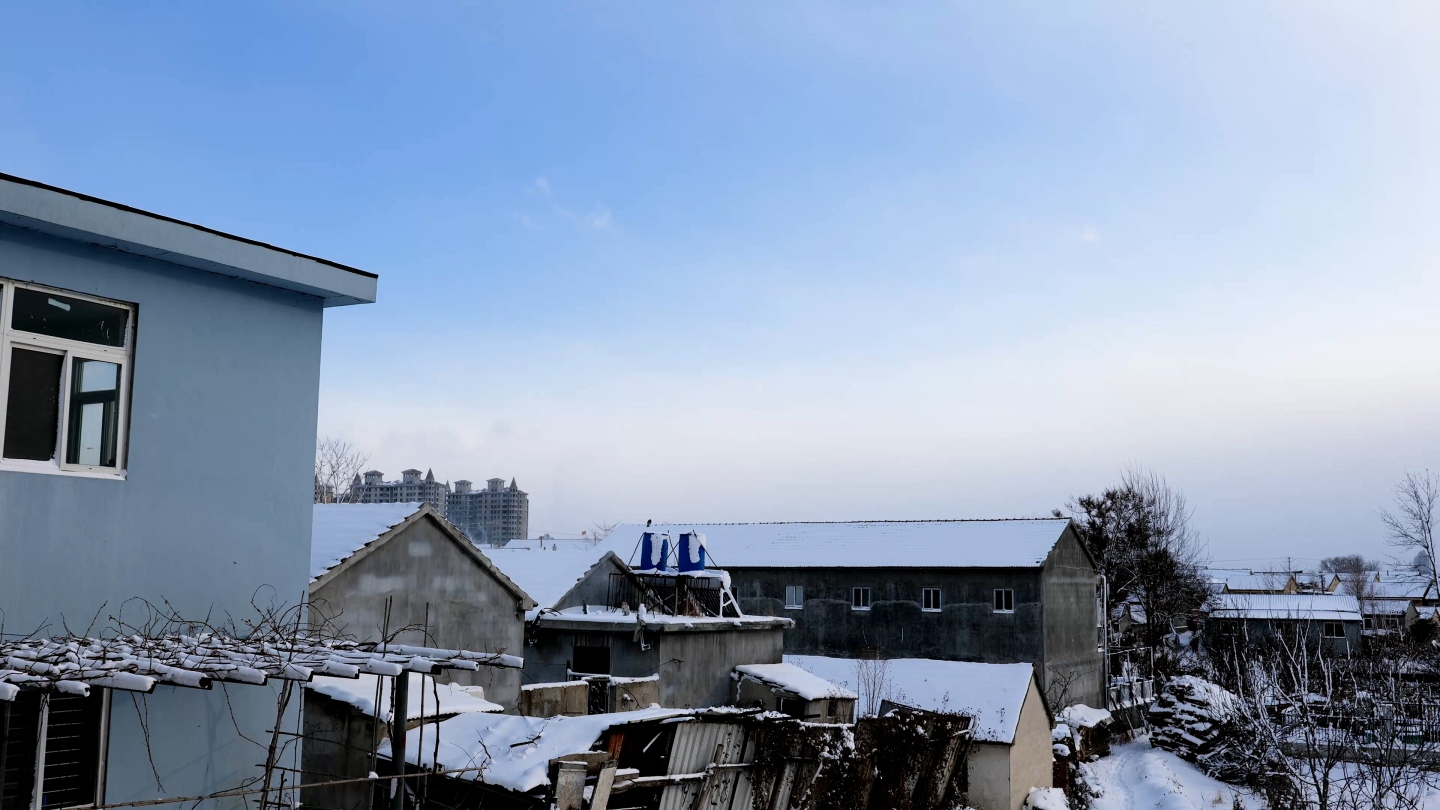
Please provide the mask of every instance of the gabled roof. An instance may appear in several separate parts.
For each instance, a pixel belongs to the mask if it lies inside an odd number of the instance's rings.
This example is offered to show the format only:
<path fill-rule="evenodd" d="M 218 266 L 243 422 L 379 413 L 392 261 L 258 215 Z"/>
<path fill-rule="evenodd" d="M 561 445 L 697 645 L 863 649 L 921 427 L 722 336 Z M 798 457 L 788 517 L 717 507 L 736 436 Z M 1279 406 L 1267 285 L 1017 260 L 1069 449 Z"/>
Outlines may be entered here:
<path fill-rule="evenodd" d="M 1071 522 L 1067 518 L 1038 519 L 740 523 L 718 524 L 625 524 L 616 528 L 602 545 L 614 550 L 622 559 L 630 562 L 643 531 L 669 532 L 674 544 L 682 532 L 697 531 L 706 536 L 706 552 L 714 568 L 785 567 L 924 568 L 1040 568 Z"/>
<path fill-rule="evenodd" d="M 575 585 L 608 556 L 613 556 L 608 549 L 596 547 L 580 548 L 562 548 L 556 551 L 507 546 L 500 548 L 486 548 L 486 554 L 492 563 L 533 597 L 539 607 L 548 608 L 555 606 Z M 616 563 L 623 567 L 623 560 L 616 559 Z"/>
<path fill-rule="evenodd" d="M 535 608 L 535 600 L 520 586 L 512 580 L 476 547 L 455 527 L 428 504 L 314 504 L 313 509 L 311 556 L 311 592 L 327 583 L 419 520 L 430 520 L 469 557 L 519 598 L 526 609 Z"/>
<path fill-rule="evenodd" d="M 924 710 L 962 713 L 972 715 L 974 739 L 980 742 L 1010 744 L 1014 742 L 1021 713 L 1035 675 L 1033 665 L 1026 663 L 998 664 L 920 659 L 891 659 L 885 662 L 894 690 L 893 702 Z M 785 655 L 783 660 L 835 684 L 852 689 L 856 688 L 856 659 L 793 655 Z M 1037 694 L 1044 707 L 1044 697 L 1037 685 Z"/>
<path fill-rule="evenodd" d="M 1359 603 L 1354 596 L 1332 594 L 1226 594 L 1213 595 L 1206 607 L 1211 618 L 1265 620 L 1269 619 L 1351 621 L 1361 622 Z"/>
<path fill-rule="evenodd" d="M 326 307 L 375 302 L 377 275 L 345 265 L 176 219 L 0 172 L 0 223 L 196 269 L 318 297 Z"/>
<path fill-rule="evenodd" d="M 1368 597 L 1376 599 L 1412 599 L 1427 598 L 1432 588 L 1432 582 L 1428 579 L 1417 579 L 1413 580 L 1381 580 L 1369 584 Z"/>

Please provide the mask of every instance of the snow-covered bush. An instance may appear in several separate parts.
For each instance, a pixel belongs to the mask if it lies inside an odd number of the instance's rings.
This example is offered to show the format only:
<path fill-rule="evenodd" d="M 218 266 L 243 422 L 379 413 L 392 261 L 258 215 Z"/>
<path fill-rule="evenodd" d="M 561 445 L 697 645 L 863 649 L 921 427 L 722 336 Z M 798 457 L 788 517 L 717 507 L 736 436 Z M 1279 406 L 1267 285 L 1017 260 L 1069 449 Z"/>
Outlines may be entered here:
<path fill-rule="evenodd" d="M 1070 810 L 1069 804 L 1064 791 L 1058 788 L 1031 788 L 1023 806 L 1029 810 Z"/>

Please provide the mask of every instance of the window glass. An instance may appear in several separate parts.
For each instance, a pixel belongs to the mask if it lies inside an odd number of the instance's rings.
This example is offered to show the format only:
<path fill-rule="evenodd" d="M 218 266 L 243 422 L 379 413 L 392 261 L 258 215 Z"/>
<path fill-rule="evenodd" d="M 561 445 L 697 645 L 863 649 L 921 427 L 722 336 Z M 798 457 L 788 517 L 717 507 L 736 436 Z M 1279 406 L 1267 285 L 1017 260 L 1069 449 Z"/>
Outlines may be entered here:
<path fill-rule="evenodd" d="M 44 291 L 17 287 L 14 292 L 14 303 L 12 313 L 12 328 L 42 335 L 115 347 L 124 347 L 129 312 L 125 309 Z"/>
<path fill-rule="evenodd" d="M 1013 612 L 1014 608 L 1014 603 L 1013 590 L 1009 589 L 996 589 L 994 592 L 994 612 Z"/>
<path fill-rule="evenodd" d="M 66 459 L 67 463 L 111 467 L 116 466 L 116 433 L 118 424 L 120 367 L 115 363 L 77 358 L 73 363 Z"/>
<path fill-rule="evenodd" d="M 785 606 L 788 608 L 802 608 L 804 604 L 803 586 L 786 586 L 785 599 Z"/>
<path fill-rule="evenodd" d="M 852 591 L 852 608 L 857 609 L 870 609 L 870 587 L 855 587 Z"/>
<path fill-rule="evenodd" d="M 64 359 L 62 355 L 17 348 L 12 349 L 6 414 L 3 456 L 10 459 L 48 460 L 54 458 L 58 432 L 61 369 Z"/>
<path fill-rule="evenodd" d="M 922 609 L 930 611 L 937 611 L 941 609 L 941 592 L 939 588 L 924 588 L 922 595 Z"/>

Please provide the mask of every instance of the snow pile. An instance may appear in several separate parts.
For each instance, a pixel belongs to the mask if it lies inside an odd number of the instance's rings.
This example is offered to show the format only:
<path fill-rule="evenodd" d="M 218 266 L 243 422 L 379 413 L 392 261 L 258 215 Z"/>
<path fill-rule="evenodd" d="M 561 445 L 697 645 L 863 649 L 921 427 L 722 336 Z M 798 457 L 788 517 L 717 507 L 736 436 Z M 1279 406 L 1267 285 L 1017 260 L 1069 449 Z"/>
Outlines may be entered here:
<path fill-rule="evenodd" d="M 1223 741 L 1224 727 L 1234 716 L 1237 699 L 1235 695 L 1213 683 L 1194 676 L 1183 676 L 1171 679 L 1149 711 L 1149 718 L 1154 730 L 1150 738 L 1155 747 L 1175 752 L 1183 758 L 1204 763 L 1214 756 Z"/>
<path fill-rule="evenodd" d="M 1094 762 L 1081 764 L 1081 773 L 1091 793 L 1091 810 L 1192 810 L 1198 808 L 1217 808 L 1227 810 L 1237 805 L 1248 810 L 1265 810 L 1264 801 L 1243 789 L 1226 784 L 1204 774 L 1194 766 L 1165 751 L 1155 750 L 1144 740 L 1115 746 L 1111 756 Z"/>
<path fill-rule="evenodd" d="M 909 707 L 931 711 L 968 714 L 973 718 L 974 739 L 979 742 L 1013 743 L 1018 722 L 1034 676 L 1032 664 L 993 664 L 922 659 L 891 659 L 879 662 L 881 675 L 890 688 L 880 697 Z M 852 691 L 857 691 L 857 659 L 786 655 L 783 660 Z"/>
<path fill-rule="evenodd" d="M 400 504 L 314 504 L 313 511 L 310 570 L 313 581 L 397 525 L 403 522 L 424 505 L 419 503 Z"/>
<path fill-rule="evenodd" d="M 830 698 L 857 699 L 857 695 L 791 663 L 773 664 L 747 664 L 737 666 L 735 678 L 743 680 L 747 678 L 761 683 L 774 690 L 780 690 L 807 701 Z"/>
<path fill-rule="evenodd" d="M 1069 810 L 1069 804 L 1063 789 L 1051 787 L 1052 788 L 1031 788 L 1023 806 L 1032 810 Z"/>
<path fill-rule="evenodd" d="M 483 713 L 465 714 L 407 733 L 407 763 L 440 770 L 471 769 L 454 776 L 527 793 L 548 783 L 548 762 L 563 755 L 589 751 L 609 727 L 637 722 L 681 716 L 690 713 L 684 710 L 645 709 L 631 712 L 570 717 L 539 718 Z M 390 740 L 385 740 L 378 749 L 381 756 L 391 757 Z"/>
<path fill-rule="evenodd" d="M 1056 715 L 1056 719 L 1067 725 L 1077 729 L 1086 728 L 1093 728 L 1112 721 L 1112 715 L 1108 710 L 1093 708 L 1083 704 L 1076 704 L 1062 710 Z"/>
<path fill-rule="evenodd" d="M 429 676 L 411 672 L 406 716 L 411 719 L 442 717 L 475 712 L 502 712 L 504 707 L 474 695 L 464 687 L 451 683 L 439 684 Z M 363 674 L 357 679 L 317 676 L 304 687 L 354 707 L 362 713 L 389 724 L 393 717 L 391 689 L 394 679 Z M 377 679 L 379 696 L 377 713 Z"/>

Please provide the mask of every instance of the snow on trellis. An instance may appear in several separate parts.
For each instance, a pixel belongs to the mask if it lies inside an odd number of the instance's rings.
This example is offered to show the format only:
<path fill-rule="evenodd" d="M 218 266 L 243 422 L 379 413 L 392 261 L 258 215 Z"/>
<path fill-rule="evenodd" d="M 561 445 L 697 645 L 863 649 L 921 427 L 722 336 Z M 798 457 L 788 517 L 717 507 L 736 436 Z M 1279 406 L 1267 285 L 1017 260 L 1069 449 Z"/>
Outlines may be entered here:
<path fill-rule="evenodd" d="M 424 673 L 447 669 L 475 671 L 481 666 L 521 668 L 524 660 L 518 656 L 406 645 L 304 637 L 239 637 L 216 633 L 154 637 L 131 635 L 107 639 L 76 637 L 0 641 L 0 700 L 12 701 L 20 689 L 52 689 L 64 694 L 88 695 L 92 686 L 148 693 L 160 684 L 206 689 L 215 681 L 262 685 L 273 679 L 308 682 L 315 674 L 356 679 L 361 673 L 396 676 L 406 671 Z"/>

